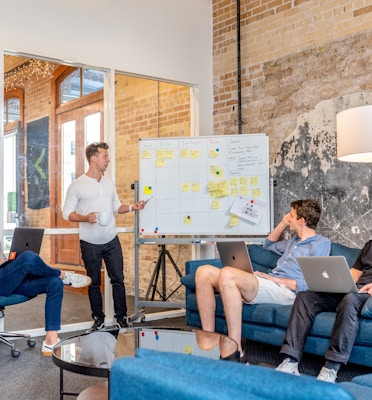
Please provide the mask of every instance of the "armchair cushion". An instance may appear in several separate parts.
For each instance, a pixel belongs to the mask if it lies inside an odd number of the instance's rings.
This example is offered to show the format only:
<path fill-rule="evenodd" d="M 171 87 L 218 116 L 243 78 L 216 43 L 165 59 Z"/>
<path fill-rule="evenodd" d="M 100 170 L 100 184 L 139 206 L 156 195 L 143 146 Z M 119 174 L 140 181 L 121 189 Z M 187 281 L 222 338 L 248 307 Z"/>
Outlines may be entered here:
<path fill-rule="evenodd" d="M 12 294 L 8 296 L 0 296 L 0 307 L 4 307 L 20 303 L 30 300 L 32 297 L 16 294 Z"/>

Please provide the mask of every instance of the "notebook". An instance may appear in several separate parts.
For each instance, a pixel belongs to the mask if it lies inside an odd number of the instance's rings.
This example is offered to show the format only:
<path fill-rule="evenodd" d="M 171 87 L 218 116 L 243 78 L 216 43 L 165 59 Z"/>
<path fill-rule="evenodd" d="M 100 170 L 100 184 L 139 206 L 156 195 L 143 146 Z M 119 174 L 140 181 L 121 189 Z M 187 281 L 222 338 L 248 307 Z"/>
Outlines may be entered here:
<path fill-rule="evenodd" d="M 247 272 L 253 273 L 253 269 L 247 246 L 244 241 L 228 241 L 224 242 L 217 242 L 217 246 L 220 256 L 223 267 L 228 266 L 237 268 Z"/>
<path fill-rule="evenodd" d="M 23 252 L 27 250 L 34 252 L 39 254 L 42 242 L 44 231 L 44 229 L 40 228 L 33 228 L 17 227 L 14 231 L 10 249 L 9 254 L 8 260 L 0 266 L 3 267 L 14 259 Z"/>
<path fill-rule="evenodd" d="M 311 256 L 307 257 L 296 257 L 308 287 L 311 291 L 335 293 L 341 293 L 358 292 L 358 289 L 353 279 L 348 265 L 344 256 Z"/>

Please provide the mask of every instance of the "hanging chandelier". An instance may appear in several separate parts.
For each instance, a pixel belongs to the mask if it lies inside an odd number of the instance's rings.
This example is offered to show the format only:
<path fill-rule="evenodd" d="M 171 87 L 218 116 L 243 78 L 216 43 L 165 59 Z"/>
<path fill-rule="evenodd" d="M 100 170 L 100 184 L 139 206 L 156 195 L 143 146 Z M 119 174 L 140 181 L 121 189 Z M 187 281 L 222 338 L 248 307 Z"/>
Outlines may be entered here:
<path fill-rule="evenodd" d="M 10 90 L 16 88 L 20 88 L 27 89 L 31 84 L 37 80 L 44 78 L 52 79 L 55 65 L 49 62 L 35 59 L 30 59 L 24 63 L 5 73 L 4 76 L 4 90 Z"/>

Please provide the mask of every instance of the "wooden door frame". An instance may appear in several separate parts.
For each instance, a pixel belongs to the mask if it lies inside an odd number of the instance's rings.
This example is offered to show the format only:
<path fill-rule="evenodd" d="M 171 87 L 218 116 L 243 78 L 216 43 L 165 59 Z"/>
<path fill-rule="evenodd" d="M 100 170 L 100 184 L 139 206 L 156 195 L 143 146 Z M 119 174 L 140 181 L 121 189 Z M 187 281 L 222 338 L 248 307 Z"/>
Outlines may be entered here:
<path fill-rule="evenodd" d="M 61 151 L 58 122 L 57 116 L 62 113 L 83 107 L 95 103 L 100 102 L 102 106 L 101 109 L 102 116 L 101 121 L 101 132 L 103 132 L 104 122 L 104 103 L 103 105 L 104 95 L 103 90 L 87 95 L 80 99 L 77 99 L 65 104 L 59 104 L 59 82 L 76 68 L 63 65 L 56 69 L 51 80 L 51 95 L 50 104 L 51 106 L 49 130 L 50 144 L 50 167 L 52 171 L 60 171 L 59 163 Z M 50 185 L 51 189 L 50 204 L 51 211 L 50 216 L 50 228 L 57 228 L 57 213 L 61 213 L 63 204 L 60 204 L 60 200 L 58 194 L 57 186 L 59 179 L 56 173 L 50 173 Z M 50 256 L 51 264 L 56 264 L 56 255 L 57 239 L 55 235 L 50 235 Z M 81 169 L 84 170 L 84 164 Z"/>

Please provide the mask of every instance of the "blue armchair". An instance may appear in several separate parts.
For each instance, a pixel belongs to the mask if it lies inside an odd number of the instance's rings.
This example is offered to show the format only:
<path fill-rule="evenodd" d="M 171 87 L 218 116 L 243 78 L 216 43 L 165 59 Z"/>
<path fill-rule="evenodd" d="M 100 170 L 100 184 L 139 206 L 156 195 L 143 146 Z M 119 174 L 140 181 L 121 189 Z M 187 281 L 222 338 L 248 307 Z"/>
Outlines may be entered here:
<path fill-rule="evenodd" d="M 4 332 L 4 320 L 5 315 L 4 310 L 6 306 L 14 305 L 28 301 L 34 297 L 29 297 L 21 295 L 16 294 L 12 294 L 8 296 L 0 296 L 0 342 L 1 342 L 11 347 L 11 353 L 13 357 L 17 357 L 20 355 L 20 351 L 15 347 L 15 343 L 7 339 L 16 338 L 26 338 L 29 347 L 34 347 L 36 342 L 32 340 L 30 335 L 8 332 Z"/>

